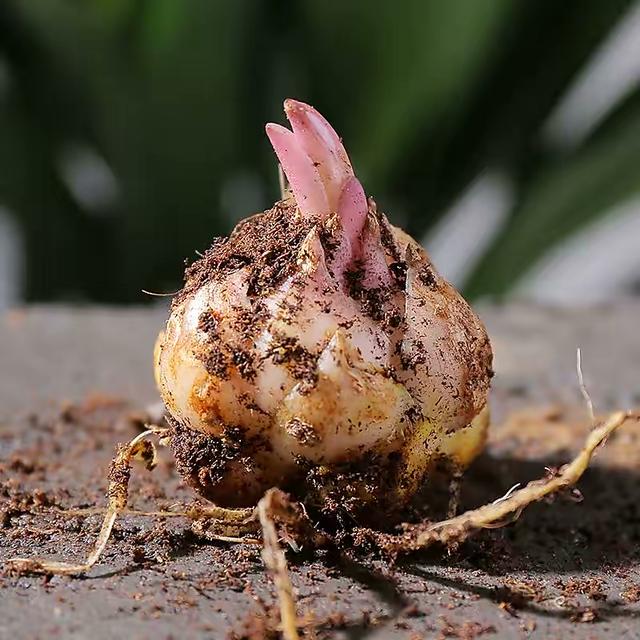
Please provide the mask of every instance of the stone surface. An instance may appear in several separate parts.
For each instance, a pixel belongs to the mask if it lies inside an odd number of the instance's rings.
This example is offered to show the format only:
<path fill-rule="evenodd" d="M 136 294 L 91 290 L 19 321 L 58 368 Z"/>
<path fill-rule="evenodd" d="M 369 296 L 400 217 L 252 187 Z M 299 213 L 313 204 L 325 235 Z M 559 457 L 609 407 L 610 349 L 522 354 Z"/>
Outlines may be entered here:
<path fill-rule="evenodd" d="M 300 613 L 314 616 L 320 638 L 522 638 L 640 638 L 640 426 L 630 425 L 611 439 L 579 485 L 585 500 L 580 504 L 561 499 L 529 508 L 518 522 L 503 529 L 484 532 L 450 555 L 436 548 L 393 567 L 365 558 L 349 560 L 325 553 L 290 555 L 292 578 L 298 590 Z M 101 516 L 61 517 L 48 504 L 63 508 L 95 506 L 104 503 L 105 474 L 116 443 L 134 435 L 156 399 L 151 368 L 152 345 L 166 315 L 165 309 L 32 308 L 5 313 L 0 325 L 0 562 L 15 554 L 79 559 L 92 544 Z M 262 568 L 257 548 L 202 543 L 189 533 L 185 520 L 127 516 L 120 521 L 103 560 L 84 578 L 0 577 L 0 638 L 205 638 L 260 637 L 260 620 L 272 616 L 273 588 Z M 585 377 L 598 411 L 640 406 L 640 305 L 628 302 L 609 307 L 571 311 L 519 305 L 482 310 L 496 351 L 496 375 L 493 399 L 494 425 L 488 452 L 476 462 L 464 481 L 463 504 L 469 508 L 497 498 L 513 485 L 543 475 L 545 466 L 561 463 L 579 449 L 589 424 L 576 381 L 575 348 L 582 347 Z M 151 474 L 135 470 L 131 503 L 140 509 L 154 509 L 194 499 L 176 477 L 169 457 Z M 254 637 L 242 629 L 253 624 Z"/>

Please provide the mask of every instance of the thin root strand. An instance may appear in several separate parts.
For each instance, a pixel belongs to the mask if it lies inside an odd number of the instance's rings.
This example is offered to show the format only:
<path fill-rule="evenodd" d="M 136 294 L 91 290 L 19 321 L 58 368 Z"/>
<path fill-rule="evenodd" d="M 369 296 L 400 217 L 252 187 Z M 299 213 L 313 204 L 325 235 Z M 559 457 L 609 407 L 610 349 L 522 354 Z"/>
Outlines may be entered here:
<path fill-rule="evenodd" d="M 258 516 L 262 529 L 264 546 L 262 553 L 263 563 L 272 574 L 278 596 L 281 618 L 281 629 L 284 640 L 299 640 L 295 599 L 284 553 L 279 544 L 278 537 L 273 517 L 276 512 L 283 511 L 283 501 L 284 495 L 277 489 L 269 489 L 258 503 L 257 510 Z"/>
<path fill-rule="evenodd" d="M 35 558 L 12 558 L 7 561 L 9 569 L 18 573 L 39 573 L 55 575 L 77 575 L 89 571 L 95 564 L 102 554 L 107 544 L 116 519 L 126 508 L 128 496 L 128 487 L 131 470 L 131 464 L 133 460 L 141 460 L 149 471 L 155 467 L 157 461 L 155 448 L 148 438 L 153 435 L 162 436 L 166 434 L 167 429 L 152 427 L 138 435 L 129 442 L 119 446 L 118 451 L 111 464 L 109 475 L 109 484 L 107 492 L 108 504 L 100 531 L 92 552 L 83 563 L 71 563 Z"/>
<path fill-rule="evenodd" d="M 447 520 L 435 523 L 416 535 L 414 539 L 407 541 L 405 535 L 403 547 L 396 552 L 424 549 L 435 543 L 449 545 L 462 542 L 478 530 L 485 529 L 499 528 L 516 520 L 527 506 L 546 497 L 575 485 L 586 470 L 595 451 L 609 436 L 630 419 L 638 420 L 640 416 L 627 412 L 618 412 L 613 414 L 603 423 L 591 431 L 582 450 L 572 461 L 563 467 L 554 475 L 529 482 L 526 486 L 518 490 L 511 490 L 501 499 Z"/>

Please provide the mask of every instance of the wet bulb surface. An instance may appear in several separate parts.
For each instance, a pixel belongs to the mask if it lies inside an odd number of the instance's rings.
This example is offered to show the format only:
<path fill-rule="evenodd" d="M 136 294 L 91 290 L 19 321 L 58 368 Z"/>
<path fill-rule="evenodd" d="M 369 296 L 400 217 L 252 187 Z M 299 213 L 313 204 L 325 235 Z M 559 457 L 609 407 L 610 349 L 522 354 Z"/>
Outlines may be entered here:
<path fill-rule="evenodd" d="M 580 483 L 581 501 L 570 495 L 529 508 L 515 525 L 479 534 L 450 555 L 437 547 L 391 566 L 377 559 L 326 552 L 289 554 L 292 578 L 310 637 L 331 638 L 636 638 L 640 621 L 640 430 L 631 423 L 610 439 Z M 156 398 L 151 373 L 151 351 L 155 334 L 166 316 L 164 311 L 34 309 L 11 313 L 0 318 L 0 561 L 15 555 L 45 555 L 67 560 L 82 560 L 93 542 L 102 516 L 61 516 L 56 510 L 105 505 L 106 472 L 117 442 L 128 440 L 141 429 Z M 277 616 L 271 582 L 263 570 L 258 547 L 200 542 L 190 531 L 187 521 L 128 515 L 119 520 L 102 561 L 85 578 L 0 576 L 0 638 L 268 638 Z M 467 509 L 498 498 L 514 485 L 544 475 L 544 467 L 563 463 L 582 447 L 588 420 L 575 383 L 575 347 L 582 346 L 584 372 L 598 411 L 639 406 L 640 344 L 636 338 L 640 306 L 621 305 L 588 313 L 513 307 L 485 309 L 483 315 L 494 343 L 497 372 L 493 397 L 494 423 L 487 452 L 474 464 L 465 479 L 461 502 Z M 161 462 L 152 474 L 137 466 L 132 477 L 130 507 L 154 511 L 197 499 L 176 474 L 169 451 L 161 449 Z M 442 517 L 443 495 L 435 489 L 434 516 Z"/>

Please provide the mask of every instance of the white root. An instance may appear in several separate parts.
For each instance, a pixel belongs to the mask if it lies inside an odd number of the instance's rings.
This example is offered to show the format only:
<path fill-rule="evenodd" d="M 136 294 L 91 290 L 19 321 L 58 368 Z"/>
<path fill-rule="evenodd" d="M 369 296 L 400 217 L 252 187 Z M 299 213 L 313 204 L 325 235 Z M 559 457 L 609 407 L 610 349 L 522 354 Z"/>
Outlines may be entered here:
<path fill-rule="evenodd" d="M 492 504 L 497 504 L 509 498 L 521 485 L 521 483 L 516 483 L 502 496 L 493 501 Z"/>
<path fill-rule="evenodd" d="M 596 423 L 594 408 L 593 402 L 585 383 L 582 368 L 582 355 L 581 348 L 578 347 L 576 351 L 576 368 L 579 387 L 582 395 L 585 401 L 592 426 Z"/>

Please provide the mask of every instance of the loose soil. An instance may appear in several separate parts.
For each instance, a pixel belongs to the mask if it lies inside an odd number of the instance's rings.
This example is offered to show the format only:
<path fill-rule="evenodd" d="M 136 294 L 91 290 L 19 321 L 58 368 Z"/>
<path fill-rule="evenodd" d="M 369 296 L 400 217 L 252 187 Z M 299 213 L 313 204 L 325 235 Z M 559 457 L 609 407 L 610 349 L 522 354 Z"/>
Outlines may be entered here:
<path fill-rule="evenodd" d="M 609 440 L 579 484 L 583 500 L 571 495 L 529 508 L 515 524 L 476 536 L 452 554 L 436 548 L 391 566 L 381 560 L 305 550 L 288 554 L 293 581 L 309 635 L 324 638 L 634 638 L 640 621 L 640 430 L 629 425 Z M 1 383 L 0 398 L 0 563 L 11 556 L 50 556 L 66 560 L 83 559 L 95 539 L 102 515 L 62 517 L 55 510 L 105 505 L 106 473 L 117 444 L 137 434 L 149 417 L 147 403 L 154 400 L 149 346 L 167 311 L 35 310 L 7 315 L 0 323 Z M 176 638 L 269 638 L 277 621 L 273 589 L 256 547 L 203 542 L 190 533 L 188 521 L 127 516 L 119 520 L 102 561 L 84 578 L 3 576 L 0 580 L 0 638 Z M 473 507 L 503 495 L 513 485 L 543 475 L 545 466 L 560 465 L 581 447 L 587 428 L 584 407 L 578 403 L 573 357 L 576 344 L 583 347 L 585 374 L 598 409 L 630 408 L 640 402 L 635 385 L 640 358 L 636 331 L 640 308 L 621 305 L 618 309 L 560 312 L 521 306 L 484 312 L 496 348 L 495 419 L 488 450 L 466 474 L 462 496 L 463 507 Z M 130 507 L 153 510 L 196 500 L 194 492 L 180 481 L 169 451 L 160 450 L 161 462 L 152 474 L 137 466 L 132 474 Z M 444 492 L 435 488 L 427 495 L 434 515 L 444 513 Z"/>

